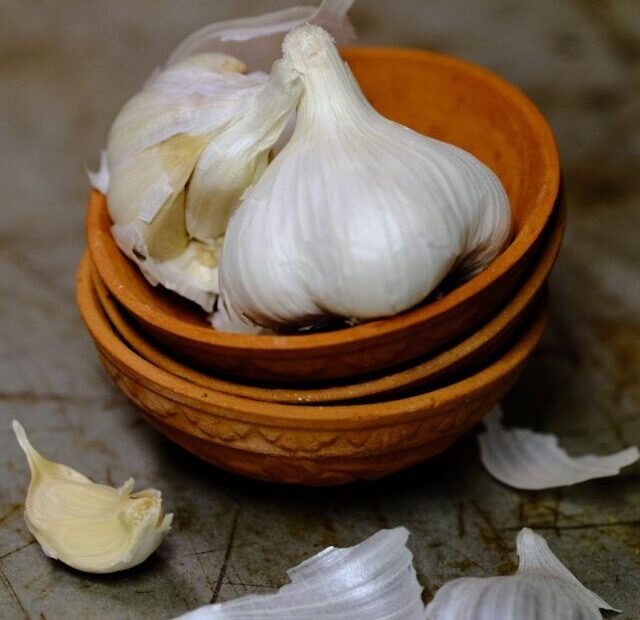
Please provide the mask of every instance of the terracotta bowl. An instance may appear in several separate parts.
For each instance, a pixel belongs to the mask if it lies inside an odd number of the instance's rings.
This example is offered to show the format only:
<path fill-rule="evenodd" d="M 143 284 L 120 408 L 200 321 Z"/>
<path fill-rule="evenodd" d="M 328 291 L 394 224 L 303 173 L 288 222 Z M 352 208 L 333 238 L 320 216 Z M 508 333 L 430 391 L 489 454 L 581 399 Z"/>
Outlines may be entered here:
<path fill-rule="evenodd" d="M 549 226 L 543 250 L 515 295 L 494 317 L 469 336 L 452 347 L 407 368 L 379 377 L 344 384 L 305 389 L 263 387 L 231 381 L 195 370 L 170 356 L 138 329 L 111 294 L 92 265 L 91 278 L 101 306 L 114 328 L 129 347 L 155 366 L 202 387 L 255 400 L 296 404 L 341 402 L 374 398 L 378 400 L 396 395 L 409 390 L 433 388 L 444 385 L 483 365 L 502 352 L 523 323 L 531 314 L 558 255 L 564 231 L 566 208 L 560 200 Z"/>
<path fill-rule="evenodd" d="M 347 483 L 359 479 L 374 479 L 410 466 L 443 451 L 457 438 L 472 427 L 507 393 L 542 334 L 546 318 L 543 302 L 514 345 L 496 361 L 470 377 L 446 387 L 407 398 L 377 403 L 334 406 L 301 406 L 263 402 L 226 394 L 191 383 L 152 364 L 126 346 L 113 329 L 101 307 L 91 281 L 91 264 L 85 255 L 77 275 L 77 300 L 83 318 L 95 342 L 103 364 L 123 393 L 137 406 L 144 417 L 170 439 L 201 458 L 227 470 L 268 481 L 312 485 L 331 485 Z"/>
<path fill-rule="evenodd" d="M 90 197 L 87 222 L 89 252 L 101 278 L 120 304 L 134 317 L 142 329 L 171 348 L 172 353 L 215 373 L 252 380 L 307 382 L 350 377 L 387 369 L 419 358 L 457 340 L 491 317 L 510 297 L 540 249 L 542 234 L 551 215 L 558 191 L 560 171 L 553 134 L 538 110 L 521 92 L 497 76 L 473 64 L 431 52 L 386 48 L 351 48 L 343 52 L 370 101 L 384 115 L 423 133 L 453 143 L 473 153 L 499 175 L 510 197 L 515 225 L 515 236 L 509 247 L 482 273 L 438 299 L 430 301 L 392 318 L 368 322 L 351 328 L 315 334 L 283 336 L 251 336 L 214 332 L 201 309 L 160 288 L 150 286 L 135 266 L 117 248 L 110 234 L 110 223 L 104 197 L 95 191 Z"/>

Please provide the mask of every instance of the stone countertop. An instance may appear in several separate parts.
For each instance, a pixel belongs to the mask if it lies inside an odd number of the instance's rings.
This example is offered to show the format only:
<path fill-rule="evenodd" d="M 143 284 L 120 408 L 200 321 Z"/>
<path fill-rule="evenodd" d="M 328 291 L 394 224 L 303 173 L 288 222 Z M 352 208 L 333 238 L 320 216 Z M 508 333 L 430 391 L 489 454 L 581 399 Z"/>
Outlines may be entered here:
<path fill-rule="evenodd" d="M 144 423 L 103 372 L 74 304 L 74 271 L 84 247 L 83 218 L 88 186 L 83 165 L 95 166 L 110 122 L 122 103 L 185 34 L 210 21 L 283 7 L 291 3 L 264 0 L 83 2 L 79 0 L 23 0 L 0 4 L 0 177 L 3 196 L 0 255 L 0 618 L 169 618 L 212 600 L 224 601 L 251 592 L 270 592 L 287 582 L 285 570 L 328 545 L 351 546 L 381 528 L 402 525 L 410 529 L 416 568 L 427 599 L 446 581 L 457 576 L 506 574 L 515 570 L 514 535 L 525 524 L 545 535 L 553 550 L 584 584 L 624 611 L 620 619 L 640 618 L 640 464 L 628 468 L 620 476 L 559 490 L 530 493 L 514 491 L 493 481 L 481 468 L 473 433 L 445 454 L 407 472 L 377 482 L 323 490 L 283 488 L 234 477 L 199 462 L 164 439 Z M 551 320 L 543 341 L 505 405 L 509 421 L 558 434 L 569 453 L 606 453 L 640 443 L 640 96 L 640 3 L 636 0 L 580 0 L 524 2 L 515 0 L 397 0 L 391 3 L 359 1 L 352 13 L 362 43 L 415 46 L 439 50 L 478 62 L 509 78 L 535 100 L 553 125 L 560 147 L 569 201 L 569 226 L 563 251 L 551 281 Z M 34 444 L 52 459 L 68 463 L 97 481 L 118 484 L 132 474 L 140 487 L 161 488 L 167 509 L 177 512 L 173 532 L 151 560 L 124 575 L 94 576 L 81 574 L 45 558 L 21 518 L 29 473 L 8 424 L 13 417 L 23 421 Z"/>

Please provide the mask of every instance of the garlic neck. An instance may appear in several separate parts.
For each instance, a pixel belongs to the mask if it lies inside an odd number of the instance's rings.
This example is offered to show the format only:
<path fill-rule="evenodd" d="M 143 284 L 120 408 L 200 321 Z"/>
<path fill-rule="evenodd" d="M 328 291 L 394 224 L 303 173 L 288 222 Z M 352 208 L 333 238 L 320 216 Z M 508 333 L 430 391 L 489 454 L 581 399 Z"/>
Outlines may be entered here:
<path fill-rule="evenodd" d="M 280 132 L 284 123 L 295 107 L 302 91 L 302 83 L 297 72 L 293 70 L 290 64 L 283 60 L 279 60 L 274 63 L 271 75 L 265 87 L 257 96 L 255 105 L 247 116 L 241 131 L 249 138 L 254 140 L 258 136 L 263 136 L 266 142 L 265 146 L 271 147 L 272 136 L 273 132 Z"/>
<path fill-rule="evenodd" d="M 283 46 L 284 57 L 302 77 L 305 89 L 298 109 L 299 121 L 302 126 L 306 122 L 341 119 L 353 122 L 360 117 L 373 110 L 366 99 L 352 73 L 339 54 L 330 35 L 319 27 L 307 24 L 290 32 L 285 39 Z"/>

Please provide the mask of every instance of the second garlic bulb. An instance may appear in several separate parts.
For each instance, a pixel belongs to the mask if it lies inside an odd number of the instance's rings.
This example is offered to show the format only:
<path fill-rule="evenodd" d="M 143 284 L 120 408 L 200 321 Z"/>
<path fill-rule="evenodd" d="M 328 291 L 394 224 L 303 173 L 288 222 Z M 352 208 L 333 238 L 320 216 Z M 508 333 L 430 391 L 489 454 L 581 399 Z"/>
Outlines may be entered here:
<path fill-rule="evenodd" d="M 508 197 L 496 175 L 472 155 L 454 146 L 426 137 L 382 117 L 369 105 L 351 72 L 340 57 L 330 35 L 317 26 L 306 25 L 289 32 L 283 45 L 284 57 L 300 75 L 304 86 L 293 137 L 246 196 L 229 224 L 222 255 L 220 282 L 223 304 L 229 312 L 266 327 L 305 326 L 332 316 L 366 319 L 394 315 L 421 302 L 452 270 L 465 277 L 482 269 L 500 252 L 510 235 L 511 219 Z"/>

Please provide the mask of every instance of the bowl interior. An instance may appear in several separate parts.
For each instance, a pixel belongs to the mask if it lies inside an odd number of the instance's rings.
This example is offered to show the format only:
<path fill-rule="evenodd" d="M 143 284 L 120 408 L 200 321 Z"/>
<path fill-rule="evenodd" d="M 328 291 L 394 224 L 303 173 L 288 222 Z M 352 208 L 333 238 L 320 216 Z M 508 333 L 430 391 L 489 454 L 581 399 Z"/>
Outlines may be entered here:
<path fill-rule="evenodd" d="M 110 222 L 103 196 L 95 192 L 91 196 L 87 222 L 90 252 L 102 279 L 118 300 L 137 318 L 160 333 L 231 350 L 248 351 L 300 351 L 366 341 L 404 330 L 435 317 L 441 317 L 498 279 L 523 258 L 541 235 L 552 212 L 559 185 L 559 166 L 553 135 L 535 106 L 518 90 L 497 76 L 475 65 L 443 55 L 416 50 L 385 48 L 350 48 L 342 52 L 372 104 L 384 115 L 423 133 L 455 144 L 471 152 L 495 171 L 503 183 L 510 198 L 515 224 L 515 236 L 511 244 L 485 271 L 441 297 L 394 317 L 364 323 L 351 328 L 316 334 L 284 336 L 252 336 L 219 333 L 212 329 L 201 309 L 160 287 L 151 287 L 135 266 L 119 252 L 110 234 Z"/>

